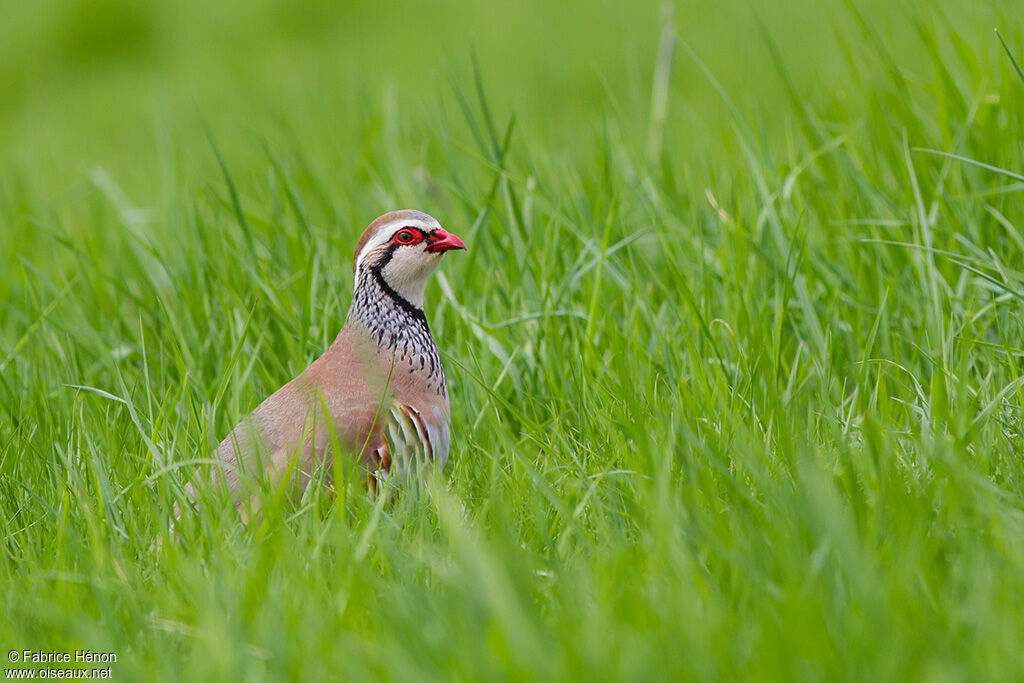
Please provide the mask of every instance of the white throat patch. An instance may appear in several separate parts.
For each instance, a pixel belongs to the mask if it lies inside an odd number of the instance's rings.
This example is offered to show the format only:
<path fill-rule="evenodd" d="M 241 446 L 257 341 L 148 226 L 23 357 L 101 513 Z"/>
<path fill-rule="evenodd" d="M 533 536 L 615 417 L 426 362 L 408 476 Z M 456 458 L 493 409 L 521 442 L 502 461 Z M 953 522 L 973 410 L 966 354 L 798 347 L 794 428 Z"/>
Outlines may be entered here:
<path fill-rule="evenodd" d="M 427 239 L 416 244 L 392 246 L 392 238 L 401 229 L 411 227 L 428 234 L 440 228 L 439 223 L 413 218 L 402 218 L 390 221 L 380 226 L 374 235 L 366 243 L 356 258 L 356 277 L 366 265 L 372 266 L 387 257 L 388 251 L 391 250 L 390 257 L 380 270 L 380 274 L 387 285 L 408 302 L 417 308 L 422 308 L 424 291 L 427 279 L 437 267 L 441 259 L 442 252 L 434 253 L 426 251 Z"/>

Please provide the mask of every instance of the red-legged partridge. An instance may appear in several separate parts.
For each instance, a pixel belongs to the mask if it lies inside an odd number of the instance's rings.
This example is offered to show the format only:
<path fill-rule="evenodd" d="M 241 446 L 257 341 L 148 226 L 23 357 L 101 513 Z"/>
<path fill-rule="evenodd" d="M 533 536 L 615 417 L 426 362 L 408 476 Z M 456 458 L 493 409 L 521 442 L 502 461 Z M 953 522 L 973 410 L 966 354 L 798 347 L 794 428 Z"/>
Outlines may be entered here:
<path fill-rule="evenodd" d="M 400 210 L 380 216 L 366 228 L 355 248 L 354 291 L 346 321 L 332 345 L 304 371 L 266 399 L 221 442 L 216 452 L 222 461 L 223 479 L 238 501 L 243 478 L 264 473 L 273 484 L 287 471 L 295 456 L 300 484 L 304 487 L 314 464 L 331 461 L 334 439 L 372 474 L 370 487 L 376 490 L 381 481 L 400 481 L 425 462 L 442 469 L 449 453 L 449 401 L 441 360 L 422 308 L 425 284 L 446 251 L 466 248 L 458 237 L 444 230 L 433 217 L 415 210 Z"/>

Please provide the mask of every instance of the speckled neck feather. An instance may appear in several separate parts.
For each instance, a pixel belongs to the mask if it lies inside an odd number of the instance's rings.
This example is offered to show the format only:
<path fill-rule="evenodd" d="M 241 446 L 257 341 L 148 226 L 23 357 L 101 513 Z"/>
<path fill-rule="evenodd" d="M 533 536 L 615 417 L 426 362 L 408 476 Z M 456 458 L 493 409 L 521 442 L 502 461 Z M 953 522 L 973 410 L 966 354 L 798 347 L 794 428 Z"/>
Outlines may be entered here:
<path fill-rule="evenodd" d="M 445 380 L 438 350 L 434 342 L 424 313 L 388 285 L 381 272 L 384 264 L 364 265 L 356 274 L 356 283 L 345 326 L 350 327 L 357 325 L 364 327 L 376 342 L 379 350 L 389 355 L 394 352 L 394 372 L 406 371 L 410 373 L 419 371 L 426 374 L 428 386 L 439 395 L 447 396 Z"/>

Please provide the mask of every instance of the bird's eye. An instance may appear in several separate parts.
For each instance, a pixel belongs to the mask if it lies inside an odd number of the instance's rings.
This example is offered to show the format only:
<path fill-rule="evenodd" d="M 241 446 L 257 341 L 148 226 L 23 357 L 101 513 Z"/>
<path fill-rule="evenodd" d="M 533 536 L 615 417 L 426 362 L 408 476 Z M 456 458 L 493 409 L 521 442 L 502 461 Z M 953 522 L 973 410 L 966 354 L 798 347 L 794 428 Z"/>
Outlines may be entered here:
<path fill-rule="evenodd" d="M 395 234 L 393 241 L 405 245 L 414 244 L 417 240 L 418 236 L 416 232 L 410 229 L 404 229 Z"/>

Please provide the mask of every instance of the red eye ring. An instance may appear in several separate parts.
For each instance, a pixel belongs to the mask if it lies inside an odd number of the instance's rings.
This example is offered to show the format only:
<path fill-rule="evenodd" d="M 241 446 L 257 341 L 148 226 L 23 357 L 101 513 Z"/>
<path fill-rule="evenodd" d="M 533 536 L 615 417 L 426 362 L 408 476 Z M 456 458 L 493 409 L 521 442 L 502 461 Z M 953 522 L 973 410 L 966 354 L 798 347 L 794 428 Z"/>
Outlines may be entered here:
<path fill-rule="evenodd" d="M 410 245 L 415 244 L 422 240 L 423 235 L 413 228 L 403 228 L 394 235 L 392 241 L 401 245 Z"/>

